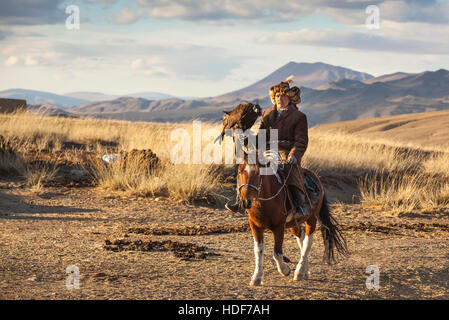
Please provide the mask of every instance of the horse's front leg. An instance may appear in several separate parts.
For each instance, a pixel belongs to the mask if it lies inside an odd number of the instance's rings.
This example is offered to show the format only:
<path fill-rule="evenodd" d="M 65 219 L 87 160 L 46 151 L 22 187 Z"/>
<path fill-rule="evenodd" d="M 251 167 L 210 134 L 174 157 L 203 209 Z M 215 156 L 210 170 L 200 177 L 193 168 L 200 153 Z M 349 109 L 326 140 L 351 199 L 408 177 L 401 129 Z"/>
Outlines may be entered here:
<path fill-rule="evenodd" d="M 262 284 L 263 270 L 263 251 L 264 247 L 263 242 L 263 228 L 257 227 L 250 219 L 250 225 L 254 239 L 254 244 L 255 264 L 255 268 L 254 273 L 251 279 L 250 284 L 252 286 L 258 286 Z"/>
<path fill-rule="evenodd" d="M 316 219 L 309 219 L 306 223 L 305 237 L 302 231 L 300 238 L 297 238 L 298 244 L 300 248 L 301 254 L 300 260 L 297 265 L 294 275 L 294 280 L 300 280 L 308 278 L 309 261 L 308 260 L 311 249 L 313 242 L 313 234 L 315 230 L 316 224 Z"/>
<path fill-rule="evenodd" d="M 290 273 L 290 269 L 287 263 L 284 262 L 283 255 L 283 251 L 282 249 L 284 237 L 284 224 L 273 230 L 275 244 L 274 245 L 274 251 L 273 258 L 275 261 L 278 270 L 280 274 L 284 276 L 288 276 Z"/>

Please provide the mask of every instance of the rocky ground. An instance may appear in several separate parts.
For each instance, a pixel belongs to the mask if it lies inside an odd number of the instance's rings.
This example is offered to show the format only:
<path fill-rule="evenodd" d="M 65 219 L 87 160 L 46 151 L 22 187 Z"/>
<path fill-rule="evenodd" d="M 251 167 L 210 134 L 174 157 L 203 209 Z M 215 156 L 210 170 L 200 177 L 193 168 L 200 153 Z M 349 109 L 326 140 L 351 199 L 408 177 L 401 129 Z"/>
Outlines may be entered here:
<path fill-rule="evenodd" d="M 220 208 L 173 203 L 163 199 L 127 197 L 117 193 L 105 192 L 89 186 L 72 187 L 54 186 L 37 192 L 13 182 L 0 181 L 0 299 L 7 299 L 428 299 L 449 299 L 449 212 L 420 212 L 394 216 L 386 212 L 362 209 L 358 204 L 332 204 L 332 211 L 342 225 L 351 255 L 330 266 L 322 263 L 323 247 L 321 234 L 317 231 L 311 254 L 310 279 L 299 282 L 293 282 L 293 275 L 284 278 L 277 271 L 272 260 L 273 238 L 268 231 L 265 236 L 264 286 L 254 288 L 248 285 L 254 268 L 253 242 L 245 215 L 232 214 Z M 291 261 L 290 268 L 294 268 L 300 254 L 293 235 L 286 234 L 284 245 L 285 254 Z M 380 273 L 379 290 L 369 290 L 366 286 L 366 270 L 369 265 L 377 266 Z M 75 265 L 79 270 L 79 289 L 68 290 L 66 267 Z"/>

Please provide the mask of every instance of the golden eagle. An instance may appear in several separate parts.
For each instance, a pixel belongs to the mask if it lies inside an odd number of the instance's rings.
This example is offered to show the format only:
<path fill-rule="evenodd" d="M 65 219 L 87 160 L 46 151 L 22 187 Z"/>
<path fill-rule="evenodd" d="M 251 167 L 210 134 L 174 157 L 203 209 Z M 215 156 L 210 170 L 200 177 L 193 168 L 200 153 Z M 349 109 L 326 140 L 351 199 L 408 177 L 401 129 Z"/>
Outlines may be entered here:
<path fill-rule="evenodd" d="M 244 131 L 252 127 L 257 119 L 262 113 L 261 107 L 257 104 L 248 102 L 240 104 L 231 111 L 223 110 L 224 114 L 222 118 L 223 124 L 223 128 L 220 136 L 217 137 L 214 142 L 219 141 L 223 138 L 225 134 L 225 130 L 230 129 L 240 129 Z"/>

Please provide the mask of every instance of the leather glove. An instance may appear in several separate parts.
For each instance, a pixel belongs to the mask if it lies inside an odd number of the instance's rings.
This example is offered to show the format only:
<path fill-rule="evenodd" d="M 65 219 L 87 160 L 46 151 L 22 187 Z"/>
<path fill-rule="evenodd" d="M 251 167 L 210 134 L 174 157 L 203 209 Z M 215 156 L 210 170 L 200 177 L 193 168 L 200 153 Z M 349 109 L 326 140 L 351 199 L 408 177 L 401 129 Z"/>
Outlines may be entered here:
<path fill-rule="evenodd" d="M 295 156 L 291 155 L 290 155 L 287 160 L 288 165 L 289 164 L 293 164 L 293 165 L 298 163 L 298 161 Z"/>

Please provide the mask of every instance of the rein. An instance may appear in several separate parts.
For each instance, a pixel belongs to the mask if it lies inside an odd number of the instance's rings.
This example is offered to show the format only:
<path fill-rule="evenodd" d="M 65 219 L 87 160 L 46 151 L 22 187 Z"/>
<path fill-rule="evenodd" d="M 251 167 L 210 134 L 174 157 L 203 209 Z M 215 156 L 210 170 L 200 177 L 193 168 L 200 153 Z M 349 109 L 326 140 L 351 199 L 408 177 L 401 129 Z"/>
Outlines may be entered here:
<path fill-rule="evenodd" d="M 291 173 L 291 171 L 293 167 L 293 165 L 291 165 L 287 176 L 284 181 L 284 182 L 276 193 L 272 196 L 267 198 L 263 198 L 259 197 L 259 194 L 262 188 L 262 179 L 260 176 L 260 182 L 258 187 L 254 186 L 256 185 L 248 184 L 242 184 L 238 187 L 239 192 L 242 187 L 246 187 L 246 188 L 250 187 L 254 189 L 258 192 L 256 200 L 264 201 L 268 201 L 273 199 L 277 197 L 282 190 L 282 189 L 286 187 L 287 181 Z"/>

